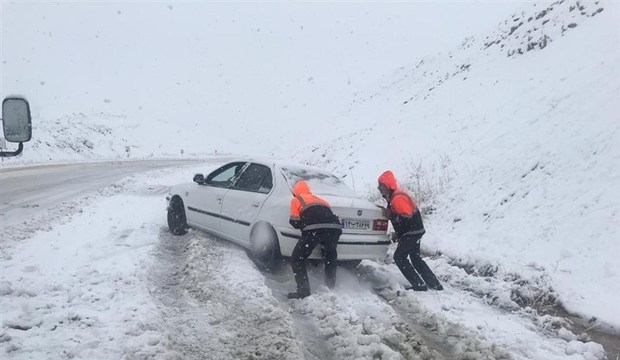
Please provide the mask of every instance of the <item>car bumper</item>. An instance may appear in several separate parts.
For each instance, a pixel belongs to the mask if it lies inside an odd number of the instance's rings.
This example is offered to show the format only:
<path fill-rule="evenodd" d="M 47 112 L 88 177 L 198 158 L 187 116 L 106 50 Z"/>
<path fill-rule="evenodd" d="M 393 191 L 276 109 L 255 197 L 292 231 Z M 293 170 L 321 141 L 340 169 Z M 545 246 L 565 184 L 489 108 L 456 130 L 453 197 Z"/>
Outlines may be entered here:
<path fill-rule="evenodd" d="M 339 260 L 349 260 L 372 259 L 385 258 L 390 242 L 386 234 L 372 234 L 368 235 L 350 234 L 343 233 L 339 240 L 337 250 Z M 299 232 L 294 233 L 289 229 L 280 230 L 278 234 L 281 254 L 286 257 L 290 257 L 295 246 L 300 236 Z M 322 246 L 318 245 L 310 256 L 309 259 L 322 259 Z"/>

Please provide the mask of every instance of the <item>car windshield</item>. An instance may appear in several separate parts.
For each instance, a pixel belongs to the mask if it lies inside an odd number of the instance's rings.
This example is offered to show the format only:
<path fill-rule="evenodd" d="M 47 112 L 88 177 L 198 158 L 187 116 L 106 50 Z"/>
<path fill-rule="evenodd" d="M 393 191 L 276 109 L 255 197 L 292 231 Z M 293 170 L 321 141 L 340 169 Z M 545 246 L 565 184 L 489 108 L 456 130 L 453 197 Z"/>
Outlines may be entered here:
<path fill-rule="evenodd" d="M 298 180 L 305 180 L 313 193 L 319 195 L 329 195 L 358 198 L 359 196 L 349 187 L 334 175 L 329 173 L 306 168 L 284 167 L 281 169 L 291 189 Z"/>

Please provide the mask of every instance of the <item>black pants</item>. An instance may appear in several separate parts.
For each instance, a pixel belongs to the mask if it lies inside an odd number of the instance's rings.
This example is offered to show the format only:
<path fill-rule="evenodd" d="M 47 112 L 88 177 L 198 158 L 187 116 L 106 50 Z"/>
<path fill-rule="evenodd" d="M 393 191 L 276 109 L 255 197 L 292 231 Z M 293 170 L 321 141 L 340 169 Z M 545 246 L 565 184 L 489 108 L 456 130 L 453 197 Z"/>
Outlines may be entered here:
<path fill-rule="evenodd" d="M 303 231 L 301 238 L 297 243 L 292 253 L 292 269 L 295 275 L 298 292 L 303 293 L 310 293 L 310 286 L 307 274 L 306 265 L 306 260 L 310 255 L 318 244 L 322 243 L 324 248 L 325 276 L 325 282 L 328 287 L 332 288 L 335 286 L 337 266 L 337 246 L 339 238 L 342 232 L 340 229 L 319 229 L 315 230 Z"/>
<path fill-rule="evenodd" d="M 398 246 L 394 253 L 394 261 L 408 281 L 414 286 L 421 286 L 425 284 L 431 288 L 437 288 L 440 284 L 440 283 L 432 271 L 420 256 L 420 244 L 422 235 L 405 235 L 399 239 Z"/>

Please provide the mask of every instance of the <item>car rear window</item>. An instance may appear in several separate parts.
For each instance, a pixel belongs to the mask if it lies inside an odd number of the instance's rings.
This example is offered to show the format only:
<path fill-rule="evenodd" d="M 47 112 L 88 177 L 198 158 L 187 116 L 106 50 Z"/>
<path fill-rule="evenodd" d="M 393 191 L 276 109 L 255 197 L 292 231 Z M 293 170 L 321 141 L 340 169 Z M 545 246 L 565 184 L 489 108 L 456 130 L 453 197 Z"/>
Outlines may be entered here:
<path fill-rule="evenodd" d="M 358 198 L 359 197 L 352 189 L 331 173 L 318 171 L 313 169 L 289 167 L 283 167 L 281 170 L 289 185 L 292 188 L 298 180 L 305 180 L 313 193 L 317 195 L 329 195 Z"/>

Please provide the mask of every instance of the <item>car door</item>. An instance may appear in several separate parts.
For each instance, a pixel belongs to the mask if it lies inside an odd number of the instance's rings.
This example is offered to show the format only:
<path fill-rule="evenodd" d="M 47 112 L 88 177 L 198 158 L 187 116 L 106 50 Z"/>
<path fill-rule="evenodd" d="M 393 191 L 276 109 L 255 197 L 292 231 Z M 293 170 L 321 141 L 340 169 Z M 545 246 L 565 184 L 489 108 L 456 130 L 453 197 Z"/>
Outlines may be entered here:
<path fill-rule="evenodd" d="M 245 162 L 234 162 L 222 166 L 208 175 L 202 184 L 196 184 L 191 190 L 187 197 L 187 218 L 188 222 L 214 232 L 220 232 L 220 222 L 223 198 L 243 169 L 248 164 Z"/>
<path fill-rule="evenodd" d="M 268 166 L 255 163 L 251 163 L 242 173 L 228 192 L 224 196 L 222 208 L 221 231 L 225 233 L 236 241 L 243 245 L 249 245 L 249 238 L 251 226 L 256 220 L 259 213 L 273 186 L 273 177 L 272 172 Z"/>

